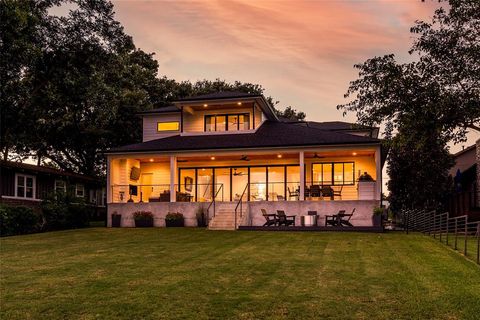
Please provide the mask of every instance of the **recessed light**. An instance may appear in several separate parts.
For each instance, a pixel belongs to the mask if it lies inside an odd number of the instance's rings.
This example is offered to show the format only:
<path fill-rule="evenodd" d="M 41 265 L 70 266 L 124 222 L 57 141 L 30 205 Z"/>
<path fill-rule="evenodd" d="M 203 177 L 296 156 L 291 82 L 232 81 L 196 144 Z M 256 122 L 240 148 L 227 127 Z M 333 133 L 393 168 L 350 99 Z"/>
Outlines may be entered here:
<path fill-rule="evenodd" d="M 203 107 L 208 107 L 208 104 L 203 104 Z"/>
<path fill-rule="evenodd" d="M 358 154 L 355 152 L 353 152 L 352 155 L 355 156 Z"/>
<path fill-rule="evenodd" d="M 213 156 L 209 159 L 214 160 L 215 160 L 215 157 Z"/>
<path fill-rule="evenodd" d="M 278 153 L 277 158 L 282 158 L 282 156 L 283 155 L 279 154 Z"/>
<path fill-rule="evenodd" d="M 242 105 L 242 102 L 238 102 L 237 105 Z"/>
<path fill-rule="evenodd" d="M 148 160 L 151 162 L 153 162 L 155 160 L 152 158 Z"/>

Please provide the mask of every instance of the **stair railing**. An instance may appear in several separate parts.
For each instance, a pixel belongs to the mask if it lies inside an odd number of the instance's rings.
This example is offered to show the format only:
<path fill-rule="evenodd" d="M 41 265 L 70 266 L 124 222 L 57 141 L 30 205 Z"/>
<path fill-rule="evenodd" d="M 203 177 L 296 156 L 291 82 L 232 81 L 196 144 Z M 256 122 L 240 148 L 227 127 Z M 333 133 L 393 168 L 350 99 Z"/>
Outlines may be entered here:
<path fill-rule="evenodd" d="M 207 222 L 209 222 L 210 218 L 210 209 L 212 206 L 213 204 L 213 217 L 215 217 L 216 209 L 216 199 L 220 191 L 224 192 L 223 191 L 223 184 L 220 184 L 220 186 L 216 192 L 215 193 L 212 200 L 207 208 Z"/>
<path fill-rule="evenodd" d="M 247 183 L 239 199 L 235 208 L 235 231 L 237 228 L 237 223 L 238 211 L 239 209 L 240 218 L 244 217 L 243 216 L 243 198 L 248 189 L 249 185 L 249 183 Z"/>

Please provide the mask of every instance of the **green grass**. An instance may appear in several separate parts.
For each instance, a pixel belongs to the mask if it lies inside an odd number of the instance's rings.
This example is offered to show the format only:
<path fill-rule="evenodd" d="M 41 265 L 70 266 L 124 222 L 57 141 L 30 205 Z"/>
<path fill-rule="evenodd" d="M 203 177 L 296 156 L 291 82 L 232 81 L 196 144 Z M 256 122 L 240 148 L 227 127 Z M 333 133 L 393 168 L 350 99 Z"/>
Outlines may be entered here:
<path fill-rule="evenodd" d="M 1 239 L 1 292 L 0 319 L 169 319 L 173 318 L 212 319 L 313 319 L 477 319 L 480 312 L 480 268 L 438 241 L 419 234 L 302 233 L 274 232 L 217 232 L 199 229 L 117 229 L 92 228 L 14 237 Z"/>

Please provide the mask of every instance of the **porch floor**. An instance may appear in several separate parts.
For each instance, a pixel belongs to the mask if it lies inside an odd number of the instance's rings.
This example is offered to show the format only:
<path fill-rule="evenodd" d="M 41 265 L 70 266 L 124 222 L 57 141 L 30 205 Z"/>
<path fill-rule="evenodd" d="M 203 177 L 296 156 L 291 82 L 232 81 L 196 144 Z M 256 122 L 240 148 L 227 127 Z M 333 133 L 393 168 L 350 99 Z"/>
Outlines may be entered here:
<path fill-rule="evenodd" d="M 323 232 L 327 231 L 344 232 L 361 232 L 380 233 L 384 233 L 384 227 L 364 226 L 345 227 L 331 226 L 295 226 L 243 226 L 239 226 L 237 230 L 246 231 L 307 231 L 312 231 Z"/>

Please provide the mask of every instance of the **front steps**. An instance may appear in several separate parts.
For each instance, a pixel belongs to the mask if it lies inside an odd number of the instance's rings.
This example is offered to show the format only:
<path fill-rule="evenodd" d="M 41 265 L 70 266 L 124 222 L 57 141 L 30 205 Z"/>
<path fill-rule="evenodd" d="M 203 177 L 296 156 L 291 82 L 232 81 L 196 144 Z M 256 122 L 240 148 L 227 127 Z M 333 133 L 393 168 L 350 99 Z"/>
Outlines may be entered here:
<path fill-rule="evenodd" d="M 235 212 L 234 207 L 229 206 L 225 206 L 216 210 L 215 216 L 209 221 L 208 229 L 213 230 L 235 230 Z"/>

